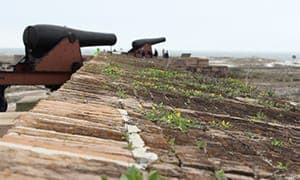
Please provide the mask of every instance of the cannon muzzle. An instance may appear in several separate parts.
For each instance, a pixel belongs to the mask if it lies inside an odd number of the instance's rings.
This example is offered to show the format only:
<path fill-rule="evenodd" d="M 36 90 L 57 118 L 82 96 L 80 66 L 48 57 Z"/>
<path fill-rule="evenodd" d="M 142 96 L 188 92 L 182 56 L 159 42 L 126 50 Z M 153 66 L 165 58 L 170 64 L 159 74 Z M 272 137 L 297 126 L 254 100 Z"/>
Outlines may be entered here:
<path fill-rule="evenodd" d="M 23 41 L 26 47 L 26 52 L 30 52 L 34 58 L 38 58 L 42 56 L 53 48 L 60 41 L 65 38 L 69 38 L 70 42 L 75 42 L 73 41 L 78 40 L 81 47 L 95 46 L 112 45 L 116 43 L 117 39 L 115 34 L 103 33 L 83 31 L 69 28 L 63 26 L 47 25 L 35 25 L 33 26 L 29 26 L 24 30 L 23 37 Z"/>
<path fill-rule="evenodd" d="M 157 44 L 163 42 L 167 41 L 166 40 L 166 38 L 162 37 L 160 38 L 144 39 L 142 39 L 136 40 L 132 42 L 132 47 L 135 49 L 137 49 L 145 45 L 146 44 L 148 44 L 152 45 Z"/>

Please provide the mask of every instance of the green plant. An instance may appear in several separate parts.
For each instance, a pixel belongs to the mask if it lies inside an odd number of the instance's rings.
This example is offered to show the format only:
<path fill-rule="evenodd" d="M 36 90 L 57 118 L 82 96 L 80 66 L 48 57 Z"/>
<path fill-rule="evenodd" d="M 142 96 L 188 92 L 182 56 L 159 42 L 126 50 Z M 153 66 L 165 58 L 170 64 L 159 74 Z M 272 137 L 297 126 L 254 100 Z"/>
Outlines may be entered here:
<path fill-rule="evenodd" d="M 224 129 L 232 127 L 232 124 L 228 121 L 222 120 L 221 122 L 217 122 L 214 120 L 209 122 L 210 127 L 215 128 L 219 128 Z"/>
<path fill-rule="evenodd" d="M 159 175 L 158 171 L 154 170 L 152 171 L 148 174 L 148 180 L 166 180 L 166 178 Z"/>
<path fill-rule="evenodd" d="M 187 73 L 181 73 L 173 71 L 168 71 L 153 69 L 146 69 L 140 72 L 141 75 L 135 76 L 135 82 L 134 83 L 135 87 L 145 87 L 162 91 L 166 91 L 183 95 L 188 97 L 191 96 L 201 97 L 216 98 L 231 97 L 242 96 L 246 96 L 253 97 L 259 94 L 258 90 L 238 80 L 230 78 L 203 78 L 203 76 L 192 75 Z"/>
<path fill-rule="evenodd" d="M 175 138 L 170 138 L 168 142 L 169 145 L 174 146 L 175 144 Z"/>
<path fill-rule="evenodd" d="M 254 134 L 250 132 L 246 132 L 245 135 L 247 137 L 250 139 L 252 139 L 254 135 L 252 135 Z"/>
<path fill-rule="evenodd" d="M 283 147 L 284 146 L 284 142 L 280 140 L 275 139 L 274 138 L 271 142 L 272 145 L 278 147 Z"/>
<path fill-rule="evenodd" d="M 260 111 L 261 112 L 258 112 L 255 116 L 251 116 L 251 119 L 258 120 L 262 121 L 266 119 L 266 117 L 264 113 Z"/>
<path fill-rule="evenodd" d="M 134 150 L 132 142 L 128 142 L 127 148 L 125 149 L 128 149 L 130 151 Z"/>
<path fill-rule="evenodd" d="M 133 166 L 129 168 L 128 169 L 126 173 L 121 175 L 120 180 L 143 180 L 143 177 L 142 172 Z M 149 173 L 148 174 L 147 179 L 150 180 L 165 180 L 167 179 L 162 176 L 160 176 L 158 171 L 154 170 L 153 170 Z"/>
<path fill-rule="evenodd" d="M 271 99 L 262 99 L 264 100 L 260 100 L 259 99 L 258 104 L 260 104 L 266 107 L 277 108 L 283 109 L 287 111 L 293 111 L 295 110 L 295 106 L 294 106 L 287 102 L 276 102 L 275 100 Z"/>
<path fill-rule="evenodd" d="M 129 135 L 127 132 L 126 135 L 121 138 L 127 141 L 127 143 L 128 143 L 126 147 L 123 148 L 126 149 L 130 151 L 134 150 L 133 145 L 134 144 L 130 141 L 129 140 Z"/>
<path fill-rule="evenodd" d="M 126 98 L 127 98 L 127 91 L 123 89 L 119 88 L 117 92 L 117 96 L 123 99 Z"/>
<path fill-rule="evenodd" d="M 227 180 L 227 178 L 225 176 L 224 170 L 222 169 L 218 169 L 220 170 L 215 171 L 215 175 L 217 180 Z"/>
<path fill-rule="evenodd" d="M 174 154 L 175 150 L 175 138 L 170 138 L 168 142 L 168 143 L 170 147 L 171 152 L 173 152 Z"/>
<path fill-rule="evenodd" d="M 172 109 L 167 109 L 162 103 L 158 104 L 154 104 L 151 111 L 146 113 L 146 118 L 154 122 L 158 121 L 159 122 L 162 124 L 167 125 L 169 125 L 177 128 L 182 131 L 186 131 L 188 129 L 192 127 L 199 127 L 199 125 L 195 123 L 190 119 L 182 117 L 180 111 Z"/>
<path fill-rule="evenodd" d="M 143 180 L 143 177 L 141 172 L 136 168 L 132 166 L 133 167 L 128 168 L 127 172 L 126 173 L 121 175 L 120 180 Z"/>
<path fill-rule="evenodd" d="M 269 97 L 274 97 L 275 93 L 272 89 L 267 89 L 265 92 L 265 94 Z"/>
<path fill-rule="evenodd" d="M 108 180 L 107 176 L 101 176 L 101 180 Z"/>
<path fill-rule="evenodd" d="M 203 140 L 198 140 L 196 143 L 197 147 L 201 150 L 204 150 L 206 152 L 207 143 Z"/>
<path fill-rule="evenodd" d="M 282 170 L 287 170 L 288 168 L 288 164 L 287 163 L 277 162 L 276 168 Z"/>
<path fill-rule="evenodd" d="M 122 75 L 123 73 L 122 69 L 118 66 L 116 65 L 108 65 L 110 66 L 107 66 L 103 69 L 103 73 L 112 77 L 115 78 Z"/>
<path fill-rule="evenodd" d="M 175 71 L 168 70 L 164 70 L 148 68 L 140 72 L 140 77 L 154 78 L 155 80 L 155 78 L 164 79 L 170 79 L 179 78 L 185 75 L 184 73 L 180 73 Z"/>

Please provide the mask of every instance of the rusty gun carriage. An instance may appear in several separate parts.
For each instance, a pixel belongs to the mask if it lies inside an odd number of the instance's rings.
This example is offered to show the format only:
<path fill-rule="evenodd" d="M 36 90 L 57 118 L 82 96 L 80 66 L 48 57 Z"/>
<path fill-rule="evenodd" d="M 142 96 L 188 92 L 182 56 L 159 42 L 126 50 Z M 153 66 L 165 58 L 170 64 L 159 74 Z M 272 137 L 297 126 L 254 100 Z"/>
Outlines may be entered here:
<path fill-rule="evenodd" d="M 4 96 L 5 90 L 9 85 L 44 85 L 47 87 L 54 89 L 58 87 L 68 80 L 73 73 L 82 66 L 84 59 L 81 53 L 81 47 L 96 46 L 104 46 L 102 45 L 110 46 L 115 44 L 117 40 L 115 34 L 83 31 L 69 28 L 63 26 L 49 25 L 36 25 L 32 26 L 28 26 L 24 31 L 23 36 L 23 40 L 25 47 L 25 56 L 19 59 L 14 64 L 0 64 L 0 112 L 6 111 L 7 107 L 7 102 Z"/>

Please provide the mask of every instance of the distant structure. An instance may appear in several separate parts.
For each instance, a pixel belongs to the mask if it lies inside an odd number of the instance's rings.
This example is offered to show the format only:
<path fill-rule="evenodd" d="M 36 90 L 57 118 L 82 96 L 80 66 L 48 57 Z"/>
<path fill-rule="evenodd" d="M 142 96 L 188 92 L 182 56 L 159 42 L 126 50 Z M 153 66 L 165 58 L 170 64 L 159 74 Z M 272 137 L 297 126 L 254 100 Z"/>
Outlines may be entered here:
<path fill-rule="evenodd" d="M 296 55 L 292 55 L 292 58 L 295 59 L 297 58 Z"/>
<path fill-rule="evenodd" d="M 152 45 L 164 42 L 166 41 L 166 38 L 164 37 L 160 37 L 162 38 L 145 39 L 139 39 L 132 42 L 132 49 L 129 50 L 128 53 L 134 55 L 136 57 L 141 57 L 152 58 L 153 56 Z"/>
<path fill-rule="evenodd" d="M 191 53 L 182 53 L 181 56 L 182 58 L 186 58 L 191 57 Z"/>

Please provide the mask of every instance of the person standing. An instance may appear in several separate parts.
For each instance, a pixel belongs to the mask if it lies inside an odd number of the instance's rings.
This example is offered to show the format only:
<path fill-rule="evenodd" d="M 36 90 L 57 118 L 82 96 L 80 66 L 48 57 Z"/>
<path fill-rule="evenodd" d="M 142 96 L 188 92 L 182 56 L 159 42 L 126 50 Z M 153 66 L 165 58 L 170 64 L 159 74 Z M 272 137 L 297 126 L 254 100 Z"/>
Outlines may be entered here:
<path fill-rule="evenodd" d="M 158 56 L 158 52 L 155 48 L 153 56 L 156 57 Z"/>
<path fill-rule="evenodd" d="M 165 58 L 169 58 L 169 56 L 168 49 L 165 53 Z"/>

